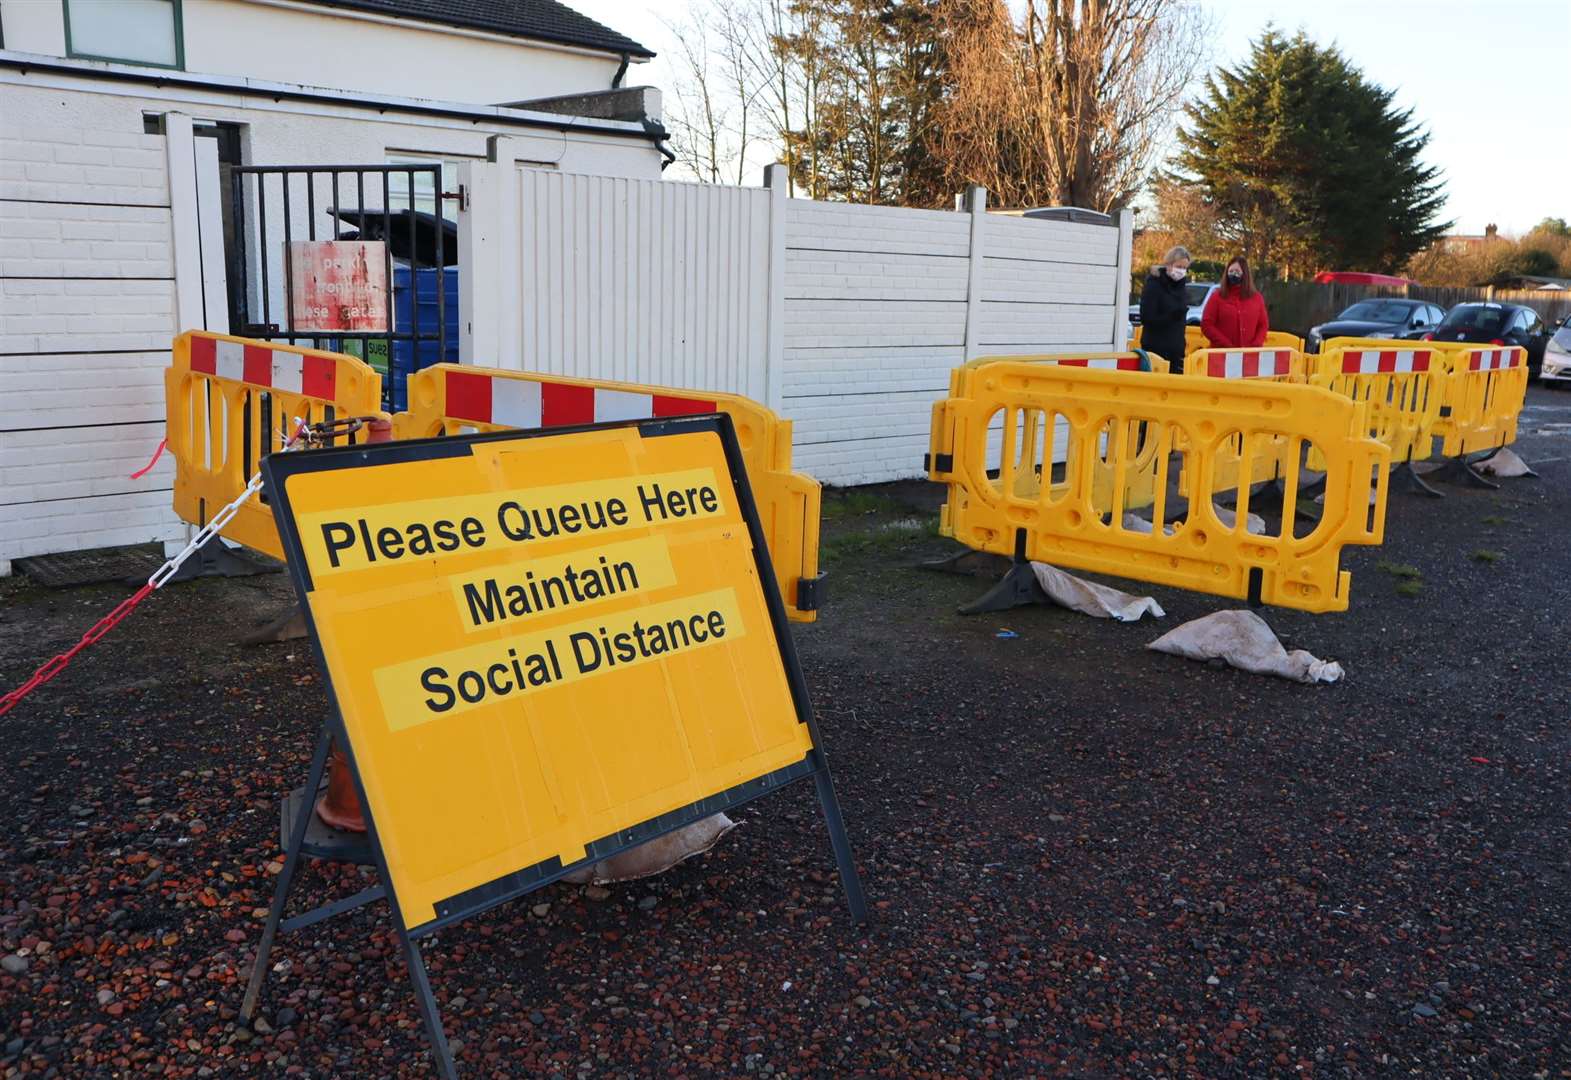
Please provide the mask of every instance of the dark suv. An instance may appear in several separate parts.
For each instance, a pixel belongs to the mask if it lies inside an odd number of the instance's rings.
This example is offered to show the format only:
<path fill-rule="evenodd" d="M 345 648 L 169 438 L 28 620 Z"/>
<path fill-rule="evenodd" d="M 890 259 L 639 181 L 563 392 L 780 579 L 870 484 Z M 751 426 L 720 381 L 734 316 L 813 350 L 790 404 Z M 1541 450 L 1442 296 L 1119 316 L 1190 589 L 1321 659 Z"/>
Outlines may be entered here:
<path fill-rule="evenodd" d="M 1526 350 L 1530 375 L 1536 378 L 1541 368 L 1545 349 L 1550 335 L 1542 319 L 1533 309 L 1516 304 L 1485 302 L 1469 302 L 1453 306 L 1440 325 L 1423 339 L 1445 342 L 1452 341 L 1497 345 L 1520 346 Z"/>

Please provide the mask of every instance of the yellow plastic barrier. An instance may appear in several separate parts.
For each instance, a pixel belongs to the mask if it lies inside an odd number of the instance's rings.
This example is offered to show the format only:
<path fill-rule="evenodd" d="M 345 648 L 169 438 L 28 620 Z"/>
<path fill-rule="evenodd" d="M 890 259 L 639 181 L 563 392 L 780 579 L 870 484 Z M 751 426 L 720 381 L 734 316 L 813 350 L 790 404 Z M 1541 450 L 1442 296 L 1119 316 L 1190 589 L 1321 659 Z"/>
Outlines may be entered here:
<path fill-rule="evenodd" d="M 1263 347 L 1242 349 L 1218 348 L 1202 348 L 1191 352 L 1185 361 L 1184 374 L 1193 377 L 1230 379 L 1269 379 L 1291 381 L 1305 381 L 1308 370 L 1306 359 L 1300 351 L 1290 347 L 1268 345 Z"/>
<path fill-rule="evenodd" d="M 1368 405 L 1369 434 L 1391 448 L 1393 462 L 1402 463 L 1429 458 L 1432 435 L 1440 414 L 1448 379 L 1448 365 L 1430 343 L 1410 341 L 1374 341 L 1367 344 L 1340 344 L 1344 339 L 1335 339 L 1339 346 L 1313 357 L 1312 383 Z M 1317 471 L 1324 467 L 1317 455 L 1311 455 L 1308 466 Z"/>
<path fill-rule="evenodd" d="M 1303 338 L 1290 333 L 1279 331 L 1268 331 L 1262 347 L 1285 347 L 1301 353 L 1306 346 Z M 1185 349 L 1186 355 L 1197 350 L 1210 348 L 1209 342 L 1205 337 L 1201 327 L 1194 325 L 1186 325 L 1185 336 Z M 1136 326 L 1130 342 L 1130 348 L 1138 348 L 1141 342 L 1141 327 Z"/>
<path fill-rule="evenodd" d="M 975 550 L 1015 557 L 1018 571 L 1025 559 L 1315 612 L 1345 610 L 1351 576 L 1338 565 L 1343 545 L 1380 543 L 1383 537 L 1389 448 L 1368 437 L 1365 406 L 1315 386 L 1264 381 L 1208 379 L 1089 370 L 1042 364 L 999 362 L 975 369 L 963 395 L 951 397 L 934 415 L 932 478 L 949 485 L 940 530 Z M 1259 448 L 1289 443 L 1282 527 L 1264 535 L 1247 532 L 1249 486 L 1233 489 L 1238 513 L 1231 527 L 1219 518 L 1212 500 L 1229 488 L 1218 480 L 1217 451 L 1238 439 L 1246 472 Z M 1100 505 L 1095 496 L 1094 474 L 1102 440 L 1117 448 L 1115 469 L 1123 471 L 1133 457 L 1132 434 L 1142 425 L 1155 434 L 1156 494 L 1149 532 L 1126 520 L 1116 476 L 1110 505 Z M 1302 536 L 1295 516 L 1299 453 L 1304 444 L 1316 445 L 1326 457 L 1327 479 L 1323 514 Z M 1020 445 L 1029 431 L 1053 440 L 1061 424 L 1066 427 L 1064 483 L 1021 488 L 1017 474 L 1020 462 L 1053 460 L 1052 447 L 1029 453 Z M 1195 482 L 1183 516 L 1169 523 L 1166 515 L 1170 452 L 1181 449 Z M 990 468 L 990 429 L 1002 417 L 1002 443 L 996 476 Z"/>
<path fill-rule="evenodd" d="M 1307 380 L 1307 360 L 1301 352 L 1287 347 L 1268 346 L 1248 349 L 1202 348 L 1191 353 L 1185 360 L 1184 377 L 1207 379 L 1303 382 Z M 1263 446 L 1253 446 L 1249 461 L 1250 484 L 1277 480 L 1285 476 L 1290 447 L 1287 440 L 1277 439 Z M 1218 481 L 1226 486 L 1236 485 L 1238 476 L 1244 475 L 1241 439 L 1235 438 L 1232 442 L 1218 446 L 1215 459 Z M 1180 478 L 1180 492 L 1187 495 L 1190 489 L 1186 472 Z"/>
<path fill-rule="evenodd" d="M 555 427 L 606 421 L 723 412 L 732 418 L 788 617 L 795 621 L 814 622 L 821 602 L 822 576 L 819 571 L 820 484 L 807 475 L 791 471 L 792 425 L 765 407 L 740 396 L 439 363 L 414 374 L 408 381 L 408 410 L 393 417 L 395 440 L 423 438 L 469 431 L 491 432 L 513 428 Z"/>
<path fill-rule="evenodd" d="M 1524 403 L 1529 374 L 1524 348 L 1513 346 L 1482 346 L 1473 344 L 1428 342 L 1444 358 L 1448 369 L 1447 390 L 1442 414 L 1434 426 L 1434 434 L 1442 439 L 1441 453 L 1449 457 L 1462 457 L 1478 451 L 1495 450 L 1515 441 L 1519 415 Z"/>
<path fill-rule="evenodd" d="M 309 423 L 360 416 L 381 416 L 381 376 L 356 358 L 328 352 L 204 332 L 187 332 L 174 340 L 172 366 L 166 370 L 167 448 L 175 457 L 174 510 L 184 520 L 198 527 L 245 490 L 264 455 L 280 449 L 297 419 Z M 220 532 L 226 538 L 279 559 L 285 557 L 270 508 L 253 496 Z"/>
<path fill-rule="evenodd" d="M 951 373 L 951 395 L 966 397 L 969 380 L 981 366 L 997 363 L 1042 363 L 1089 369 L 1168 374 L 1169 363 L 1158 355 L 1136 350 L 1123 353 L 1099 352 L 975 358 Z M 1131 436 L 1132 450 L 1123 470 L 1123 506 L 1138 509 L 1153 504 L 1157 471 L 1155 465 L 1156 442 L 1142 424 Z M 1043 458 L 1040 453 L 1049 448 L 1045 433 L 1035 430 L 1036 417 L 1027 419 L 1031 427 L 1021 439 L 1022 452 L 1027 455 L 1016 462 L 1015 472 L 1018 494 L 1033 495 L 1046 475 L 1054 486 L 1064 482 L 1052 479 L 1055 463 L 1050 452 Z M 1093 498 L 1098 506 L 1112 505 L 1112 486 L 1118 473 L 1120 445 L 1103 440 L 1099 446 L 1099 456 L 1093 468 Z M 943 416 L 944 400 L 934 405 L 932 432 L 936 433 L 947 425 Z M 928 454 L 923 469 L 933 475 L 934 454 Z"/>
<path fill-rule="evenodd" d="M 1193 325 L 1186 325 L 1185 332 L 1185 351 L 1186 355 L 1198 349 L 1206 348 L 1208 344 L 1199 326 Z M 1133 349 L 1142 348 L 1142 326 L 1135 326 L 1128 348 Z M 1176 361 L 1182 358 L 1164 358 L 1170 362 Z M 1153 352 L 1148 354 L 1154 357 L 1159 355 Z"/>

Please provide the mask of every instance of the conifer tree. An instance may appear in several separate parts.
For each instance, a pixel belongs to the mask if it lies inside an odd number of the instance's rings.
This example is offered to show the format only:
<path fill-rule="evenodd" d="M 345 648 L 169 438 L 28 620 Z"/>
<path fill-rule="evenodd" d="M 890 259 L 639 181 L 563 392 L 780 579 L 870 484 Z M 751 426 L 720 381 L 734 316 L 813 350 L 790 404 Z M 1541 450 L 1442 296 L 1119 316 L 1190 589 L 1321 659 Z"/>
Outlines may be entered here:
<path fill-rule="evenodd" d="M 1394 93 L 1369 81 L 1335 47 L 1321 47 L 1300 33 L 1290 39 L 1268 28 L 1243 65 L 1208 76 L 1204 97 L 1186 108 L 1188 123 L 1180 132 L 1173 180 L 1196 184 L 1215 211 L 1224 236 L 1260 266 L 1274 265 L 1282 276 L 1300 276 L 1324 269 L 1394 271 L 1440 236 L 1452 223 L 1436 220 L 1445 200 L 1440 171 L 1421 161 L 1429 137 L 1413 119 L 1412 111 L 1393 106 Z"/>

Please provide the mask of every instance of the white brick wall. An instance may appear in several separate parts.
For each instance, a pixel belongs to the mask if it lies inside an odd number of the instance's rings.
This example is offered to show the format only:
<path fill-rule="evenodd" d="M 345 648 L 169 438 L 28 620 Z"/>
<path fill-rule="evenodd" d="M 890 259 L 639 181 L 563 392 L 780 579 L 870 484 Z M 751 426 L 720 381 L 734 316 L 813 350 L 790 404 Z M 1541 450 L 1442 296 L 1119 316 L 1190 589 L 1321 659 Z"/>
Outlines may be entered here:
<path fill-rule="evenodd" d="M 0 429 L 5 432 L 81 426 L 85 417 L 117 424 L 162 422 L 165 415 L 163 375 L 171 360 L 167 347 L 162 351 L 46 354 L 29 356 L 0 356 Z"/>
<path fill-rule="evenodd" d="M 164 432 L 162 378 L 175 326 L 172 236 L 164 138 L 145 134 L 137 100 L 5 86 L 0 119 L 0 568 L 17 558 L 50 552 L 178 538 L 186 530 L 170 509 L 171 460 L 134 482 L 128 475 L 145 465 Z"/>
<path fill-rule="evenodd" d="M 0 277 L 173 278 L 170 218 L 168 207 L 110 206 L 0 200 Z"/>
<path fill-rule="evenodd" d="M 46 501 L 29 505 L 25 514 L 0 510 L 0 549 L 7 560 L 67 550 L 80 550 L 184 537 L 184 525 L 172 520 L 170 492 L 166 482 L 160 488 L 98 498 Z M 62 537 L 69 537 L 70 544 L 62 544 Z"/>

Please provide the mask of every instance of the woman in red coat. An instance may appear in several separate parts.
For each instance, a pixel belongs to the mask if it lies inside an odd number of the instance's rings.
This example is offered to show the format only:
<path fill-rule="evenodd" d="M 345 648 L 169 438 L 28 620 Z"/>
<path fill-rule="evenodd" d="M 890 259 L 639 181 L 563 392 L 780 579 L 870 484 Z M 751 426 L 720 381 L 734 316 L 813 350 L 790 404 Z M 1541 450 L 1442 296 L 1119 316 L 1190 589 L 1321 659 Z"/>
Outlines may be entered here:
<path fill-rule="evenodd" d="M 1269 328 L 1267 310 L 1262 297 L 1253 285 L 1247 259 L 1241 255 L 1228 262 L 1224 284 L 1212 294 L 1202 313 L 1202 331 L 1212 348 L 1253 348 L 1262 346 Z"/>

